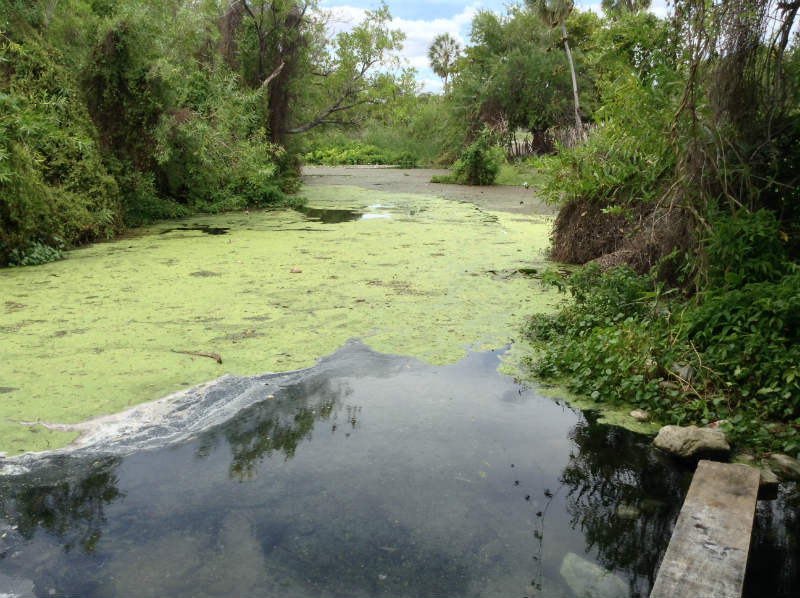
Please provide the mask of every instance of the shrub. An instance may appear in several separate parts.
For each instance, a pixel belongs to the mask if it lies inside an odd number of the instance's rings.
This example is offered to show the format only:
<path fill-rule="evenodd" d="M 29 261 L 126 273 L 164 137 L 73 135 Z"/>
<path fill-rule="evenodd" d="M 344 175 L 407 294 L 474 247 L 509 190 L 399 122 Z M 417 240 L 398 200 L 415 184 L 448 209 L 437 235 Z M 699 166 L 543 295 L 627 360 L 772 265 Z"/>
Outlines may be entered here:
<path fill-rule="evenodd" d="M 708 257 L 710 284 L 717 287 L 727 286 L 738 287 L 755 282 L 776 281 L 786 274 L 790 266 L 787 253 L 786 242 L 781 238 L 780 224 L 774 212 L 765 210 L 760 210 L 754 213 L 743 212 L 733 215 L 725 215 L 712 220 L 712 229 L 706 241 L 706 251 Z"/>
<path fill-rule="evenodd" d="M 687 310 L 686 319 L 689 327 L 687 336 L 701 354 L 704 362 L 727 392 L 742 401 L 753 402 L 752 407 L 768 417 L 784 420 L 800 417 L 800 291 L 800 271 L 796 271 L 775 282 L 759 282 L 747 284 L 740 288 L 710 290 L 703 296 L 703 305 Z"/>
<path fill-rule="evenodd" d="M 334 145 L 310 151 L 305 154 L 304 158 L 307 163 L 332 166 L 347 165 L 397 165 L 403 168 L 416 168 L 418 161 L 418 157 L 409 151 L 396 152 L 382 149 L 376 146 L 358 141 L 340 141 Z"/>
<path fill-rule="evenodd" d="M 490 185 L 494 183 L 501 166 L 505 160 L 503 150 L 496 146 L 491 146 L 489 130 L 484 130 L 465 150 L 453 166 L 453 174 L 458 183 L 472 185 Z"/>
<path fill-rule="evenodd" d="M 604 403 L 631 403 L 649 410 L 664 423 L 694 423 L 702 425 L 719 420 L 727 420 L 726 428 L 734 441 L 742 441 L 764 450 L 781 450 L 794 454 L 800 453 L 797 435 L 800 424 L 800 284 L 800 270 L 788 266 L 790 272 L 776 281 L 753 282 L 739 287 L 709 288 L 702 296 L 702 304 L 667 302 L 661 288 L 648 276 L 639 276 L 624 266 L 601 273 L 596 265 L 590 265 L 566 279 L 551 274 L 542 278 L 571 294 L 573 301 L 554 316 L 536 315 L 528 321 L 524 333 L 541 350 L 537 359 L 530 364 L 534 374 L 563 380 L 569 389 Z M 696 373 L 693 380 L 682 379 L 675 370 L 677 364 L 690 364 Z"/>
<path fill-rule="evenodd" d="M 604 204 L 611 202 L 623 205 L 635 202 L 657 199 L 673 170 L 675 162 L 674 153 L 670 145 L 668 131 L 674 100 L 674 73 L 664 70 L 659 85 L 648 85 L 632 75 L 604 85 L 605 106 L 597 113 L 598 124 L 593 128 L 586 142 L 572 149 L 560 148 L 558 155 L 542 160 L 540 164 L 544 172 L 543 199 L 551 203 L 562 203 L 587 200 Z"/>
<path fill-rule="evenodd" d="M 33 242 L 23 248 L 11 250 L 8 255 L 8 265 L 13 267 L 39 265 L 55 261 L 64 257 L 61 250 L 63 244 L 58 247 L 53 247 L 37 242 Z"/>
<path fill-rule="evenodd" d="M 37 37 L 20 44 L 0 39 L 0 265 L 11 263 L 19 264 L 56 258 L 58 247 L 110 237 L 121 228 L 120 195 L 117 183 L 104 167 L 94 135 L 94 128 L 78 93 L 71 72 L 60 66 L 64 59 L 58 52 L 43 45 Z M 50 247 L 53 251 L 43 251 L 41 247 Z"/>
<path fill-rule="evenodd" d="M 493 185 L 501 168 L 505 161 L 505 156 L 503 151 L 500 147 L 491 145 L 489 132 L 485 129 L 474 142 L 470 144 L 452 166 L 452 173 L 445 175 L 436 175 L 432 177 L 431 182 L 436 183 L 451 183 L 471 185 Z"/>
<path fill-rule="evenodd" d="M 659 409 L 658 365 L 655 352 L 655 344 L 661 333 L 659 319 L 652 316 L 653 281 L 647 277 L 641 277 L 628 267 L 622 266 L 603 273 L 596 264 L 591 264 L 565 280 L 555 275 L 544 276 L 544 280 L 570 293 L 574 301 L 555 316 L 536 315 L 529 320 L 524 333 L 543 348 L 537 363 L 532 364 L 534 372 L 541 376 L 564 379 L 571 390 L 610 403 L 631 402 L 655 411 Z"/>

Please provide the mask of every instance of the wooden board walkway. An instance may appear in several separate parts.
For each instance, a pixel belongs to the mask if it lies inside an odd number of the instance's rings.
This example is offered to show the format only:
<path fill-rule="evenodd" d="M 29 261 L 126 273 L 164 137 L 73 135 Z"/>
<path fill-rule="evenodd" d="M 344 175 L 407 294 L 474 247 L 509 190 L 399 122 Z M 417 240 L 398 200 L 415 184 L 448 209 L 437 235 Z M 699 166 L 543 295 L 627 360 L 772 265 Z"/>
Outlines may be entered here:
<path fill-rule="evenodd" d="M 701 460 L 693 478 L 649 598 L 673 598 L 680 597 L 705 598 L 740 598 L 744 580 L 760 478 L 759 470 L 748 466 Z"/>

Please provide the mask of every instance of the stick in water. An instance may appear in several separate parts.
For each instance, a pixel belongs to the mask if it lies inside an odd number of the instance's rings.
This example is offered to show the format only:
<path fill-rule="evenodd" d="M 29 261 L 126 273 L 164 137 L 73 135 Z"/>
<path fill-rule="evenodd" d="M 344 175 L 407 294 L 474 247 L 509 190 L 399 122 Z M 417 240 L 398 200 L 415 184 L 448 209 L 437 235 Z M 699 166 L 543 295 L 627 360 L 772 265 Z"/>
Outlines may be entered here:
<path fill-rule="evenodd" d="M 172 352 L 183 354 L 192 355 L 211 358 L 217 361 L 217 363 L 222 364 L 222 360 L 220 355 L 215 353 L 208 353 L 189 351 L 181 351 L 172 349 Z"/>

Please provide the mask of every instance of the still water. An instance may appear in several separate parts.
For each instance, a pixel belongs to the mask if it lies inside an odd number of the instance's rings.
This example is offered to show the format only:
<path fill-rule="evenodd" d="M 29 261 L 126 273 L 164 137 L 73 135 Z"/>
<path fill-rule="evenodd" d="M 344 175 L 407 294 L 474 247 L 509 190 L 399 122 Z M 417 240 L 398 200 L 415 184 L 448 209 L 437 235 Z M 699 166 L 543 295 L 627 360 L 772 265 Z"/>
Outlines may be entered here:
<path fill-rule="evenodd" d="M 409 358 L 379 354 L 358 343 L 350 343 L 318 365 L 275 386 L 269 376 L 236 379 L 227 392 L 264 395 L 230 419 L 171 444 L 147 451 L 109 447 L 50 460 L 25 474 L 0 478 L 0 594 L 50 596 L 535 596 L 581 596 L 601 588 L 620 596 L 647 596 L 692 473 L 651 448 L 649 438 L 597 422 L 596 414 L 578 411 L 498 373 L 498 353 L 472 353 L 455 365 L 434 367 Z M 790 527 L 797 524 L 797 492 L 793 487 L 773 503 L 761 503 L 749 595 L 789 595 L 797 574 L 796 540 Z"/>

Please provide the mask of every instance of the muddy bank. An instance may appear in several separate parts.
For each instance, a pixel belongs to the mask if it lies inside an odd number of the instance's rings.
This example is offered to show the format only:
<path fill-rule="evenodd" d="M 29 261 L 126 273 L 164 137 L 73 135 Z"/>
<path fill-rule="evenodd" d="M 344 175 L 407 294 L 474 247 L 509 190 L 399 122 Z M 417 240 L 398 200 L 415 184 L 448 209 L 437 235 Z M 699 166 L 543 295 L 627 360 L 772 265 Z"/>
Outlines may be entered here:
<path fill-rule="evenodd" d="M 349 185 L 371 190 L 431 195 L 450 200 L 470 203 L 486 210 L 521 214 L 556 215 L 557 207 L 546 205 L 536 197 L 534 190 L 515 186 L 496 186 L 482 187 L 446 184 L 435 184 L 430 182 L 432 176 L 449 174 L 447 169 L 402 169 L 387 167 L 359 166 L 303 166 L 303 181 L 307 186 L 326 185 Z"/>

